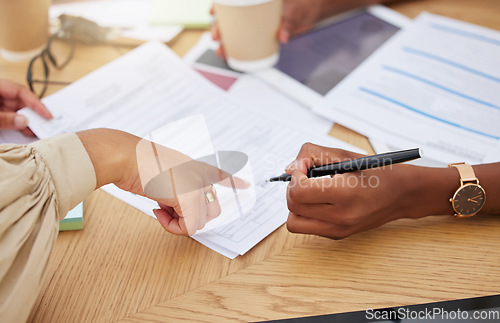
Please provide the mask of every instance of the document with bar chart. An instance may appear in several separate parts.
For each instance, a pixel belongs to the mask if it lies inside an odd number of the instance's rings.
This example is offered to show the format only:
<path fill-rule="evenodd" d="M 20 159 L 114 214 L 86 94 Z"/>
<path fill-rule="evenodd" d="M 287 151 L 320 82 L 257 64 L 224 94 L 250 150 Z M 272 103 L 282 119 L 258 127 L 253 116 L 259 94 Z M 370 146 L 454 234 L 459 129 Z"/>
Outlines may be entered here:
<path fill-rule="evenodd" d="M 445 17 L 423 13 L 410 25 L 395 35 L 326 96 L 314 111 L 330 119 L 353 129 L 373 139 L 379 140 L 396 148 L 421 147 L 427 157 L 446 163 L 464 161 L 473 164 L 500 161 L 500 32 Z"/>

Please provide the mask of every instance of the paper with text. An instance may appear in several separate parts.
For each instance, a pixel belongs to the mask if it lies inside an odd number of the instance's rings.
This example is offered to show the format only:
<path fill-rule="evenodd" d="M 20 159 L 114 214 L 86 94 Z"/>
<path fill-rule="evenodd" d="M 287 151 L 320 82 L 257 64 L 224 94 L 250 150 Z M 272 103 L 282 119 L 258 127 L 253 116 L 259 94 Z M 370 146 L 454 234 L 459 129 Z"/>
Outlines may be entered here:
<path fill-rule="evenodd" d="M 300 124 L 302 129 L 311 131 L 317 134 L 326 134 L 331 130 L 333 123 L 329 120 L 310 112 L 310 109 L 283 93 L 280 89 L 276 88 L 277 82 L 266 82 L 252 74 L 240 73 L 231 70 L 223 60 L 214 53 L 219 44 L 213 41 L 209 33 L 204 33 L 198 42 L 182 59 L 189 64 L 213 83 L 218 85 L 225 90 L 233 97 L 238 99 L 248 104 L 255 110 L 278 119 L 281 119 L 291 123 Z"/>
<path fill-rule="evenodd" d="M 207 126 L 203 133 L 208 131 L 212 145 L 204 153 L 215 151 L 239 151 L 248 155 L 253 174 L 256 202 L 255 206 L 240 217 L 233 218 L 227 223 L 218 223 L 212 230 L 196 234 L 193 238 L 226 256 L 232 258 L 245 253 L 285 222 L 288 215 L 285 196 L 286 183 L 265 183 L 266 179 L 282 173 L 286 165 L 293 160 L 304 142 L 310 141 L 320 144 L 358 151 L 358 149 L 328 136 L 317 136 L 301 129 L 299 124 L 289 124 L 257 112 L 231 97 L 207 81 L 186 65 L 164 45 L 159 43 L 147 43 L 79 80 L 53 95 L 42 100 L 54 116 L 54 120 L 45 120 L 27 109 L 21 111 L 30 119 L 30 126 L 39 137 L 44 138 L 62 133 L 100 127 L 112 128 L 129 132 L 182 151 L 191 145 L 168 141 L 168 124 L 202 114 Z M 142 211 L 152 216 L 152 209 L 157 207 L 155 202 L 109 186 L 105 190 Z M 193 132 L 191 138 L 197 137 L 197 132 L 186 129 L 186 133 Z"/>

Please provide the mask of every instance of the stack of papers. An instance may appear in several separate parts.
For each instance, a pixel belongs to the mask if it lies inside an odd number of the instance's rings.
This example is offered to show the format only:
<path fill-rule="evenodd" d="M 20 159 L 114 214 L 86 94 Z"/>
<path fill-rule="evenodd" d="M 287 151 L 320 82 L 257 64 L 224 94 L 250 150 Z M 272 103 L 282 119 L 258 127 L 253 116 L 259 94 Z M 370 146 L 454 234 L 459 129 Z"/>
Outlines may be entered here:
<path fill-rule="evenodd" d="M 327 134 L 331 130 L 332 122 L 311 112 L 310 109 L 296 101 L 279 89 L 274 87 L 272 83 L 267 82 L 252 74 L 240 73 L 231 70 L 227 64 L 219 57 L 215 53 L 218 43 L 213 41 L 209 33 L 204 33 L 198 42 L 182 59 L 207 79 L 234 97 L 252 107 L 252 109 L 275 119 L 286 119 L 287 123 L 300 125 L 303 130 L 311 131 L 315 134 Z"/>
<path fill-rule="evenodd" d="M 423 149 L 425 156 L 444 163 L 457 162 L 467 162 L 473 164 L 493 162 L 500 160 L 500 32 L 444 17 L 424 13 L 414 20 L 412 24 L 400 31 L 373 54 L 341 83 L 327 94 L 326 98 L 315 108 L 315 112 L 396 149 L 419 147 Z"/>
<path fill-rule="evenodd" d="M 254 199 L 255 203 L 251 208 L 243 208 L 241 214 L 222 214 L 219 221 L 208 230 L 198 232 L 193 238 L 229 258 L 244 254 L 264 238 L 284 223 L 288 215 L 285 196 L 286 183 L 266 183 L 266 179 L 281 174 L 287 164 L 293 160 L 304 142 L 309 142 L 358 151 L 360 150 L 330 137 L 318 135 L 302 128 L 300 124 L 288 123 L 262 113 L 231 97 L 196 73 L 164 45 L 159 43 L 147 43 L 43 100 L 54 116 L 54 120 L 45 120 L 26 108 L 22 112 L 30 119 L 30 127 L 41 139 L 63 133 L 101 127 L 123 130 L 179 150 L 195 158 L 214 152 L 225 151 L 237 151 L 245 153 L 249 159 L 249 172 L 242 174 L 243 179 L 250 174 L 252 186 L 247 192 L 240 190 L 241 205 L 248 205 L 243 198 Z M 105 190 L 152 216 L 152 209 L 157 207 L 155 202 L 109 186 Z M 169 131 L 184 128 L 179 140 L 172 140 Z M 205 142 L 204 149 L 193 150 L 194 147 Z M 232 209 L 223 207 L 222 212 Z M 217 187 L 218 194 L 222 188 Z"/>

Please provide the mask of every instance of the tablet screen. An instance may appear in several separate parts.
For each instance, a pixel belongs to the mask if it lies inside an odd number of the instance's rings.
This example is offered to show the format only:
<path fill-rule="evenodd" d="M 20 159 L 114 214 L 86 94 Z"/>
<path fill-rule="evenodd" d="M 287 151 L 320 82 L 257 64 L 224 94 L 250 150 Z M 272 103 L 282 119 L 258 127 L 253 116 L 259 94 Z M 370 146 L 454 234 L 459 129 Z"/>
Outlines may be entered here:
<path fill-rule="evenodd" d="M 348 18 L 291 39 L 289 43 L 282 45 L 279 62 L 276 67 L 280 71 L 322 95 L 327 93 L 362 62 L 382 44 L 400 29 L 398 27 L 366 11 L 362 11 Z"/>

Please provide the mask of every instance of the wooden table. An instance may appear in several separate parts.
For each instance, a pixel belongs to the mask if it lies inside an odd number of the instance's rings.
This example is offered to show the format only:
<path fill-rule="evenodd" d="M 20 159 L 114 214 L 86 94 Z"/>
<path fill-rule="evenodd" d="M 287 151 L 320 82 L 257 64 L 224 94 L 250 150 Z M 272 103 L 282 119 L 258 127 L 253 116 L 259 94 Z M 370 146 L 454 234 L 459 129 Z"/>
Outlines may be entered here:
<path fill-rule="evenodd" d="M 335 241 L 319 237 L 289 234 L 284 225 L 245 255 L 231 261 L 189 238 L 170 235 L 154 219 L 98 190 L 84 202 L 85 228 L 81 231 L 61 233 L 55 245 L 42 291 L 29 320 L 46 322 L 173 321 L 251 321 L 286 318 L 407 305 L 419 303 L 498 294 L 500 290 L 500 247 L 500 220 L 494 216 L 482 216 L 466 220 L 457 220 L 452 217 L 434 217 L 418 220 L 400 220 L 341 241 Z M 392 8 L 412 17 L 425 10 L 500 30 L 500 0 L 416 0 L 391 4 Z M 52 75 L 53 79 L 74 81 L 131 49 L 123 47 L 78 45 L 74 59 L 67 68 Z M 9 63 L 0 60 L 0 77 L 23 83 L 27 63 Z M 181 56 L 197 41 L 202 31 L 185 32 L 171 46 Z M 337 125 L 332 131 L 333 135 L 365 148 L 368 144 L 365 138 Z M 58 87 L 50 86 L 49 92 L 57 91 Z"/>

